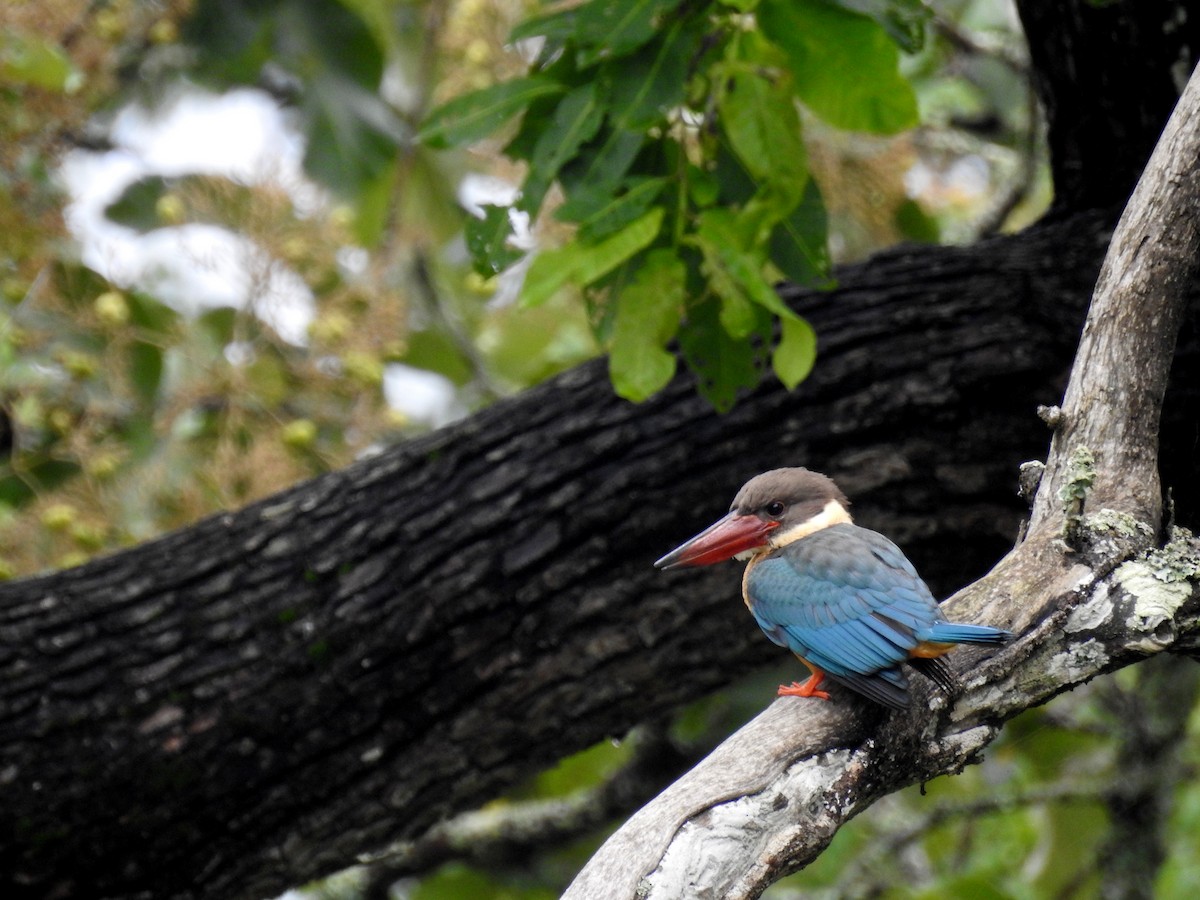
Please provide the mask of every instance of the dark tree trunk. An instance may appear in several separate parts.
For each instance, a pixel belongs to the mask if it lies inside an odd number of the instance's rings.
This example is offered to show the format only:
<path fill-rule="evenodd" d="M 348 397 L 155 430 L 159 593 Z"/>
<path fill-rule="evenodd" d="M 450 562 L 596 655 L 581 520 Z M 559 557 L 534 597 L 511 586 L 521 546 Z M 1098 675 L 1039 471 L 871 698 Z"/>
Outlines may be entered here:
<path fill-rule="evenodd" d="M 710 691 L 758 663 L 777 659 L 735 600 L 735 568 L 682 578 L 656 573 L 649 562 L 718 513 L 747 475 L 782 464 L 806 464 L 839 478 L 867 526 L 886 527 L 941 593 L 977 576 L 1011 546 L 1023 508 L 1014 491 L 1017 464 L 1045 453 L 1048 437 L 1033 409 L 1058 400 L 1111 225 L 1110 213 L 1061 216 L 1024 233 L 965 248 L 898 249 L 842 271 L 832 294 L 787 293 L 820 335 L 820 359 L 812 378 L 790 395 L 769 380 L 725 416 L 713 415 L 683 378 L 642 407 L 613 398 L 602 363 L 589 364 L 454 426 L 260 503 L 86 566 L 0 587 L 0 896 L 257 897 L 344 866 L 393 837 L 417 834 L 447 813 L 478 804 L 558 757 Z M 1193 405 L 1195 378 L 1177 378 L 1176 409 Z M 1182 435 L 1196 422 L 1181 414 Z"/>
<path fill-rule="evenodd" d="M 1200 24 L 1189 5 L 1171 0 L 1145 0 L 1141 2 L 1096 3 L 1091 0 L 1015 0 L 1028 40 L 1035 85 L 1047 119 L 1056 209 L 1073 210 L 1122 206 L 1129 196 L 1195 63 Z"/>

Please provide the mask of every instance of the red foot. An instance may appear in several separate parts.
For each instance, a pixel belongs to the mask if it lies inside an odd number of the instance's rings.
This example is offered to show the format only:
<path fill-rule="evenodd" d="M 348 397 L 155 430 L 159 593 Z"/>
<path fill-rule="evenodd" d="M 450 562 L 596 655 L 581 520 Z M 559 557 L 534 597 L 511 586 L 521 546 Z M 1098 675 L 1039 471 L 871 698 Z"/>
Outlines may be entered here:
<path fill-rule="evenodd" d="M 790 685 L 781 685 L 778 689 L 777 696 L 815 697 L 825 700 L 829 700 L 830 696 L 828 692 L 818 689 L 824 678 L 824 672 L 813 670 L 812 675 L 802 684 L 794 682 Z"/>

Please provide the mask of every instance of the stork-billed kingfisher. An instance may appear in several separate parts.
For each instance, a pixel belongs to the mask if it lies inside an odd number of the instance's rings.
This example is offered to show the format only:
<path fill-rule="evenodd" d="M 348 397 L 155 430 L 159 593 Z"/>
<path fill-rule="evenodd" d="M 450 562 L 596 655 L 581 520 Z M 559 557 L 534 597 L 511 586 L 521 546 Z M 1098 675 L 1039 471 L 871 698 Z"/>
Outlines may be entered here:
<path fill-rule="evenodd" d="M 908 680 L 902 664 L 911 665 L 949 692 L 954 684 L 949 670 L 941 656 L 957 643 L 1000 644 L 1013 637 L 1009 632 L 989 626 L 946 622 L 930 591 L 902 551 L 882 534 L 852 524 L 846 497 L 830 478 L 803 468 L 783 468 L 766 472 L 748 481 L 737 494 L 727 515 L 654 563 L 663 569 L 710 564 L 732 558 L 749 559 L 743 578 L 743 599 L 769 640 L 792 651 L 812 672 L 807 681 L 779 687 L 778 695 L 829 698 L 829 693 L 819 688 L 826 677 L 888 707 L 902 709 L 909 705 Z"/>

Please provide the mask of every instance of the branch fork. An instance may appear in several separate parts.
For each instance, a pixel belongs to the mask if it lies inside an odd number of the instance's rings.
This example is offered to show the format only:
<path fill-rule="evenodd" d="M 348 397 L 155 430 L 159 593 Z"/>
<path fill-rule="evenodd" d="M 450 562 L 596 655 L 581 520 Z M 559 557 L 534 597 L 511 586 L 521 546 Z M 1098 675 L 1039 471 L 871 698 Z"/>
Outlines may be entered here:
<path fill-rule="evenodd" d="M 1027 537 L 987 576 L 946 601 L 956 618 L 1011 626 L 1023 636 L 1004 651 L 958 650 L 953 659 L 971 662 L 960 695 L 950 700 L 930 697 L 907 712 L 885 715 L 863 705 L 780 698 L 637 814 L 606 842 L 567 890 L 563 899 L 755 898 L 772 882 L 809 864 L 828 844 L 839 827 L 887 792 L 968 766 L 995 737 L 1004 721 L 1094 677 L 1174 646 L 1200 644 L 1196 586 L 1200 583 L 1200 542 L 1180 531 L 1158 548 L 1162 510 L 1156 437 L 1169 366 L 1200 246 L 1200 76 L 1193 74 L 1112 237 L 1061 408 L 1038 412 L 1055 429 L 1048 459 L 1037 485 Z"/>

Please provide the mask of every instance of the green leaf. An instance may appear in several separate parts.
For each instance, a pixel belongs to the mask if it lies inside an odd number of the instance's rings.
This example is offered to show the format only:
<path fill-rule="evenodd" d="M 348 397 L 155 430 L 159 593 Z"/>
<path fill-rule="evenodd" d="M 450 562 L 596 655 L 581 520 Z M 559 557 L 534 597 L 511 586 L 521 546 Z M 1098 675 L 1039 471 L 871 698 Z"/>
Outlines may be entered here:
<path fill-rule="evenodd" d="M 634 751 L 635 741 L 616 742 L 604 740 L 586 749 L 561 760 L 551 768 L 537 775 L 530 790 L 521 792 L 519 799 L 565 797 L 587 787 L 598 784 L 627 765 Z"/>
<path fill-rule="evenodd" d="M 721 191 L 721 185 L 715 173 L 689 164 L 687 171 L 687 188 L 688 196 L 694 206 L 701 208 L 711 206 L 719 199 Z"/>
<path fill-rule="evenodd" d="M 4 474 L 9 467 L 5 466 L 0 469 L 0 511 L 7 511 L 2 508 L 18 509 L 36 497 L 34 490 L 20 476 Z"/>
<path fill-rule="evenodd" d="M 161 384 L 164 366 L 164 355 L 161 347 L 142 341 L 134 341 L 129 350 L 129 370 L 131 383 L 143 404 L 149 405 L 153 404 Z"/>
<path fill-rule="evenodd" d="M 159 335 L 172 336 L 180 320 L 180 315 L 175 309 L 148 295 L 136 292 L 125 294 L 130 312 L 130 322 L 142 329 Z"/>
<path fill-rule="evenodd" d="M 800 202 L 785 219 L 777 224 L 771 234 L 769 242 L 770 259 L 789 280 L 801 285 L 830 286 L 828 277 L 830 262 L 828 247 L 828 227 L 826 210 L 816 181 L 810 178 Z"/>
<path fill-rule="evenodd" d="M 509 207 L 484 205 L 484 218 L 471 217 L 466 224 L 466 241 L 473 263 L 474 270 L 483 277 L 490 277 L 504 270 L 522 257 L 522 252 L 510 246 L 507 242 L 513 233 Z"/>
<path fill-rule="evenodd" d="M 756 254 L 744 249 L 735 213 L 725 208 L 713 208 L 700 213 L 696 234 L 689 240 L 699 248 L 703 257 L 702 269 L 711 288 L 722 300 L 720 321 L 731 337 L 742 340 L 758 327 L 759 321 L 754 309 L 755 304 L 779 316 L 793 315 L 763 275 L 763 259 Z"/>
<path fill-rule="evenodd" d="M 195 319 L 198 331 L 210 344 L 210 349 L 216 354 L 221 352 L 234 338 L 235 329 L 238 321 L 238 311 L 231 307 L 219 307 L 203 313 Z"/>
<path fill-rule="evenodd" d="M 926 28 L 933 17 L 933 9 L 923 0 L 839 0 L 843 6 L 862 13 L 877 21 L 904 52 L 912 54 L 918 52 L 924 47 Z"/>
<path fill-rule="evenodd" d="M 594 195 L 580 190 L 566 203 L 556 211 L 556 218 L 567 221 L 578 221 L 580 225 L 578 237 L 586 242 L 594 242 L 618 230 L 642 215 L 660 195 L 669 182 L 666 178 L 636 177 L 628 180 L 625 184 L 626 189 L 616 197 L 607 191 L 597 191 Z M 581 213 L 587 216 L 581 220 L 573 218 Z"/>
<path fill-rule="evenodd" d="M 647 139 L 645 133 L 621 129 L 607 129 L 603 134 L 597 151 L 586 154 L 581 154 L 560 172 L 559 179 L 569 199 L 581 190 L 614 193 L 618 184 L 625 176 Z"/>
<path fill-rule="evenodd" d="M 395 207 L 396 189 L 400 167 L 400 158 L 392 151 L 373 171 L 362 171 L 357 181 L 351 185 L 354 191 L 350 196 L 354 204 L 353 234 L 358 243 L 365 247 L 376 247 L 383 236 Z M 414 182 L 420 183 L 421 179 L 410 177 L 405 182 L 406 190 L 400 193 L 404 201 L 413 202 L 419 195 L 419 188 L 414 186 Z M 436 220 L 432 215 L 427 221 L 427 233 L 433 234 Z M 440 209 L 454 209 L 452 205 L 441 205 Z M 415 174 L 410 168 L 409 176 Z"/>
<path fill-rule="evenodd" d="M 565 91 L 565 85 L 546 77 L 537 75 L 512 80 L 461 96 L 439 107 L 430 113 L 418 135 L 420 140 L 434 147 L 446 147 L 472 143 L 491 134 L 537 99 Z"/>
<path fill-rule="evenodd" d="M 771 81 L 758 70 L 736 72 L 728 80 L 717 101 L 721 124 L 732 148 L 752 176 L 761 183 L 770 183 L 779 193 L 798 199 L 808 179 L 806 148 L 802 139 L 802 126 L 790 88 L 790 80 Z"/>
<path fill-rule="evenodd" d="M 463 355 L 462 351 L 444 331 L 438 328 L 429 328 L 409 332 L 406 339 L 407 349 L 404 356 L 404 363 L 415 368 L 428 370 L 443 375 L 459 386 L 469 383 L 474 374 L 469 362 Z"/>
<path fill-rule="evenodd" d="M 274 41 L 288 31 L 287 25 L 279 22 L 278 33 L 271 26 L 272 19 L 280 10 L 268 4 L 253 6 L 231 0 L 216 0 L 197 5 L 193 13 L 184 20 L 183 44 L 196 48 L 199 59 L 196 71 L 201 80 L 224 87 L 233 84 L 251 84 L 274 55 Z"/>
<path fill-rule="evenodd" d="M 931 244 L 937 243 L 940 239 L 940 229 L 935 218 L 926 213 L 919 203 L 911 199 L 906 199 L 898 207 L 895 214 L 895 223 L 903 235 L 907 238 L 914 241 Z"/>
<path fill-rule="evenodd" d="M 737 232 L 743 248 L 751 250 L 765 262 L 771 234 L 778 225 L 788 217 L 798 204 L 798 198 L 794 196 L 782 196 L 774 191 L 770 185 L 763 185 L 756 194 L 745 203 L 736 217 Z"/>
<path fill-rule="evenodd" d="M 337 0 L 354 12 L 368 30 L 375 43 L 386 51 L 389 56 L 399 51 L 395 8 L 391 0 Z"/>
<path fill-rule="evenodd" d="M 810 374 L 816 359 L 816 335 L 810 324 L 801 317 L 790 315 L 781 318 L 782 333 L 772 357 L 773 368 L 780 381 L 790 390 L 794 388 Z"/>
<path fill-rule="evenodd" d="M 835 127 L 884 134 L 897 132 L 918 124 L 916 93 L 898 70 L 899 50 L 882 27 L 867 17 L 820 0 L 762 0 L 755 15 L 764 34 L 784 51 L 795 82 L 796 92 L 812 111 Z"/>
<path fill-rule="evenodd" d="M 574 55 L 569 53 L 559 53 L 546 64 L 534 69 L 532 73 L 540 78 L 559 85 L 561 90 L 539 95 L 529 103 L 512 137 L 503 148 L 502 153 L 513 159 L 530 160 L 532 156 L 538 139 L 552 118 L 559 103 L 561 94 L 585 83 L 595 81 L 594 72 L 582 76 L 575 64 Z"/>
<path fill-rule="evenodd" d="M 645 400 L 667 384 L 675 373 L 676 358 L 664 347 L 677 332 L 686 296 L 686 273 L 684 265 L 671 250 L 659 249 L 648 254 L 644 263 L 617 299 L 609 362 L 610 376 L 618 395 L 635 402 Z"/>
<path fill-rule="evenodd" d="M 73 67 L 69 59 L 59 48 L 35 35 L 23 34 L 14 29 L 7 27 L 0 31 L 0 83 L 15 85 L 25 85 L 68 94 L 82 83 L 81 76 Z"/>
<path fill-rule="evenodd" d="M 580 65 L 585 66 L 602 59 L 624 56 L 645 44 L 655 36 L 656 28 L 668 10 L 679 5 L 680 0 L 593 0 L 576 8 L 575 36 L 582 48 L 579 54 Z"/>
<path fill-rule="evenodd" d="M 407 896 L 412 900 L 554 900 L 558 892 L 542 888 L 519 885 L 510 874 L 507 878 L 501 873 L 485 873 L 461 863 L 451 862 L 427 877 L 423 877 Z"/>
<path fill-rule="evenodd" d="M 360 222 L 356 223 L 360 236 L 366 237 L 379 230 L 378 197 L 382 184 L 384 193 L 394 180 L 399 148 L 407 138 L 391 108 L 373 88 L 367 88 L 334 72 L 326 71 L 311 79 L 303 104 L 308 120 L 304 167 L 309 176 L 359 205 Z"/>
<path fill-rule="evenodd" d="M 576 29 L 575 23 L 579 10 L 578 6 L 534 16 L 517 24 L 510 33 L 508 42 L 512 43 L 534 37 L 544 37 L 547 42 L 561 43 L 575 35 Z"/>
<path fill-rule="evenodd" d="M 586 319 L 593 338 L 601 348 L 607 348 L 611 345 L 617 302 L 622 293 L 632 281 L 646 256 L 636 254 L 609 272 L 586 287 L 582 290 L 583 303 Z"/>
<path fill-rule="evenodd" d="M 386 63 L 385 45 L 390 27 L 381 21 L 387 14 L 387 10 L 376 10 L 369 21 L 360 14 L 370 4 L 364 0 L 284 0 L 277 15 L 271 17 L 270 28 L 277 31 L 275 55 L 286 67 L 307 77 L 315 71 L 331 73 L 350 81 L 366 92 L 374 94 L 379 90 Z"/>
<path fill-rule="evenodd" d="M 197 49 L 202 58 L 194 71 L 206 79 L 220 83 L 254 84 L 260 79 L 263 66 L 270 62 L 306 81 L 320 74 L 335 73 L 369 90 L 378 89 L 384 70 L 388 27 L 382 26 L 382 10 L 374 11 L 369 22 L 350 7 L 366 7 L 370 0 L 271 0 L 267 2 L 246 2 L 242 0 L 212 0 L 198 5 L 186 22 L 185 43 Z"/>
<path fill-rule="evenodd" d="M 710 285 L 722 300 L 720 319 L 722 326 L 731 337 L 739 340 L 748 338 L 760 325 L 756 310 L 741 282 L 729 272 L 717 266 L 708 265 L 704 270 L 709 279 Z"/>
<path fill-rule="evenodd" d="M 255 399 L 264 406 L 271 407 L 284 402 L 293 392 L 290 373 L 286 364 L 279 354 L 264 346 L 244 369 L 247 384 L 252 391 Z"/>
<path fill-rule="evenodd" d="M 490 308 L 481 324 L 481 334 L 486 340 L 486 363 L 497 378 L 514 385 L 532 385 L 599 353 L 600 349 L 593 340 L 583 306 L 575 297 L 561 297 L 534 310 L 511 306 Z"/>
<path fill-rule="evenodd" d="M 466 215 L 458 202 L 457 173 L 452 178 L 443 155 L 419 144 L 410 147 L 398 161 L 396 180 L 388 183 L 392 190 L 390 197 L 383 197 L 384 183 L 378 186 L 381 195 L 376 203 L 373 198 L 367 198 L 372 206 L 383 207 L 386 200 L 393 205 L 395 220 L 404 229 L 415 229 L 437 244 L 447 243 L 457 235 L 471 217 Z"/>
<path fill-rule="evenodd" d="M 67 258 L 59 258 L 53 262 L 51 270 L 54 288 L 58 295 L 68 302 L 73 307 L 77 308 L 84 304 L 90 305 L 100 293 L 110 289 L 111 285 L 107 279 L 82 263 L 76 263 Z"/>
<path fill-rule="evenodd" d="M 687 327 L 679 332 L 680 345 L 691 369 L 697 373 L 699 392 L 721 413 L 733 407 L 739 389 L 755 387 L 761 378 L 761 361 L 752 341 L 731 338 L 719 321 L 719 304 L 711 299 L 689 307 Z"/>
<path fill-rule="evenodd" d="M 529 172 L 522 186 L 522 192 L 518 207 L 532 214 L 539 208 L 546 191 L 557 175 L 561 167 L 574 156 L 581 146 L 596 134 L 604 118 L 604 109 L 597 103 L 595 82 L 591 82 L 567 94 L 558 105 L 550 124 L 536 142 L 530 163 Z"/>
<path fill-rule="evenodd" d="M 519 304 L 526 308 L 535 307 L 547 301 L 563 286 L 574 281 L 572 268 L 576 263 L 575 257 L 582 251 L 580 245 L 569 245 L 559 249 L 544 251 L 536 255 L 526 273 L 519 296 Z"/>
<path fill-rule="evenodd" d="M 704 19 L 679 17 L 661 37 L 632 56 L 607 62 L 600 70 L 600 77 L 607 83 L 611 120 L 616 128 L 634 131 L 643 131 L 659 122 L 666 111 L 680 104 L 685 97 L 688 74 L 704 33 Z"/>
<path fill-rule="evenodd" d="M 596 244 L 573 243 L 561 248 L 542 252 L 535 257 L 527 273 L 520 295 L 520 304 L 526 307 L 536 306 L 544 302 L 568 282 L 581 288 L 603 276 L 652 242 L 660 231 L 664 213 L 662 207 L 655 207 L 618 232 Z"/>
<path fill-rule="evenodd" d="M 42 460 L 26 467 L 20 476 L 14 474 L 0 478 L 0 503 L 17 508 L 36 498 L 39 492 L 43 493 L 52 490 L 80 473 L 79 465 L 70 461 L 50 458 Z"/>
<path fill-rule="evenodd" d="M 104 208 L 104 215 L 111 221 L 143 233 L 162 227 L 157 207 L 158 201 L 169 188 L 167 178 L 155 175 L 141 178 L 131 183 L 125 188 L 117 199 Z"/>

